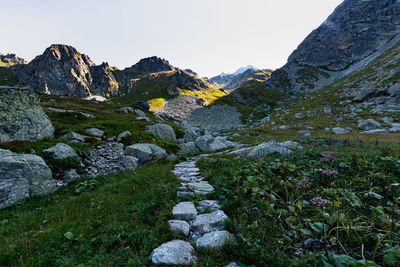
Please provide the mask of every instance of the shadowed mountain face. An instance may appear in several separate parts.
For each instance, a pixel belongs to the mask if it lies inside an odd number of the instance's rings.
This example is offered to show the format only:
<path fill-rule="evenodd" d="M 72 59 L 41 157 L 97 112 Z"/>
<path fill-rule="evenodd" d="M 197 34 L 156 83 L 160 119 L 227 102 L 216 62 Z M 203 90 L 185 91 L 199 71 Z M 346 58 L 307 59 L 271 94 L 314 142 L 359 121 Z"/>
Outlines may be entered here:
<path fill-rule="evenodd" d="M 45 93 L 64 96 L 68 96 L 87 97 L 96 94 L 103 96 L 107 96 L 115 94 L 118 90 L 118 85 L 115 80 L 108 64 L 104 63 L 100 66 L 96 66 L 87 55 L 79 53 L 75 48 L 65 45 L 53 45 L 46 49 L 43 54 L 38 56 L 28 64 L 23 66 L 18 66 L 15 70 L 21 85 L 29 86 L 41 93 Z"/>
<path fill-rule="evenodd" d="M 361 61 L 366 59 L 374 53 L 388 45 L 390 41 L 398 35 L 400 31 L 400 1 L 394 0 L 345 0 L 323 24 L 309 35 L 290 56 L 286 65 L 273 73 L 272 78 L 268 83 L 269 87 L 299 91 L 320 88 L 345 75 L 345 71 Z"/>

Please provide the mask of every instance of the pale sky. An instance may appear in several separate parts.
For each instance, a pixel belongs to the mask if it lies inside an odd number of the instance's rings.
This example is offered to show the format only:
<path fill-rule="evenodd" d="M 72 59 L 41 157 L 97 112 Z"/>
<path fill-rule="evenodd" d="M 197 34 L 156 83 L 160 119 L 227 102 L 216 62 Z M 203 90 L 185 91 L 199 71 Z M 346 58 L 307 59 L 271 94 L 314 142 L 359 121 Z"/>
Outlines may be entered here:
<path fill-rule="evenodd" d="M 158 0 L 4 0 L 0 0 L 2 22 L 0 26 L 1 39 L 0 46 L 0 53 L 14 53 L 30 61 L 52 44 L 57 43 L 72 45 L 80 52 L 89 55 L 97 65 L 105 61 L 121 69 L 131 66 L 142 58 L 156 55 L 169 60 L 171 64 L 182 69 L 190 68 L 202 76 L 214 76 L 224 72 L 232 72 L 242 66 L 253 65 L 260 68 L 278 68 L 285 64 L 289 55 L 311 31 L 319 26 L 343 0 Z"/>

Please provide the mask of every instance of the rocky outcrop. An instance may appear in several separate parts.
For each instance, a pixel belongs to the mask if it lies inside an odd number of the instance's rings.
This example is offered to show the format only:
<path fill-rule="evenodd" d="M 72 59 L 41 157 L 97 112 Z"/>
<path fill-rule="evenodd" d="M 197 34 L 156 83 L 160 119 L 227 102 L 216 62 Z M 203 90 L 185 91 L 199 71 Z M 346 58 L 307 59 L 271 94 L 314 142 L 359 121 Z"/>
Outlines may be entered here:
<path fill-rule="evenodd" d="M 41 157 L 35 155 L 23 154 L 19 155 L 7 150 L 0 149 L 0 209 L 14 204 L 18 201 L 22 199 L 34 196 L 46 195 L 55 191 L 56 189 L 56 184 L 52 177 L 51 171 Z"/>
<path fill-rule="evenodd" d="M 159 90 L 161 89 L 171 96 L 177 96 L 180 94 L 180 90 L 198 91 L 210 89 L 214 87 L 204 79 L 189 73 L 183 70 L 178 69 L 174 69 L 169 71 L 163 71 L 146 75 L 144 77 L 131 79 L 129 85 L 129 90 L 135 92 L 142 93 L 146 92 L 151 93 L 153 88 Z"/>
<path fill-rule="evenodd" d="M 44 112 L 40 104 L 38 95 L 32 90 L 24 88 L 4 87 L 0 87 L 0 142 L 3 142 L 17 140 L 37 140 L 46 137 L 51 137 L 54 133 L 54 129 L 49 118 Z"/>
<path fill-rule="evenodd" d="M 97 66 L 91 66 L 90 69 L 93 81 L 91 87 L 91 93 L 95 95 L 106 96 L 112 96 L 117 94 L 119 87 L 119 85 L 114 76 L 111 68 L 108 63 L 103 62 L 101 65 Z"/>
<path fill-rule="evenodd" d="M 8 54 L 4 55 L 0 54 L 0 67 L 10 67 L 16 65 L 20 65 L 28 63 L 22 58 L 18 57 L 14 54 Z"/>
<path fill-rule="evenodd" d="M 74 48 L 70 46 L 57 44 L 47 48 L 43 54 L 38 56 L 28 64 L 15 69 L 20 85 L 29 86 L 41 93 L 51 94 L 63 96 L 74 96 L 82 98 L 97 94 L 104 96 L 108 96 L 116 93 L 118 89 L 118 84 L 114 78 L 110 68 L 106 62 L 97 67 L 88 56 L 80 53 Z"/>
<path fill-rule="evenodd" d="M 160 72 L 165 71 L 171 71 L 175 69 L 167 60 L 155 56 L 147 58 L 141 59 L 139 62 L 132 66 L 123 70 L 115 70 L 114 73 L 117 80 L 120 85 L 125 87 L 129 87 L 131 79 L 140 78 L 144 77 L 148 74 Z"/>
<path fill-rule="evenodd" d="M 400 2 L 396 0 L 345 0 L 323 24 L 309 35 L 290 56 L 286 65 L 272 74 L 272 78 L 267 83 L 268 87 L 299 91 L 322 88 L 337 79 L 360 68 L 373 59 L 372 55 L 382 47 L 386 46 L 390 41 L 398 35 L 400 27 Z"/>

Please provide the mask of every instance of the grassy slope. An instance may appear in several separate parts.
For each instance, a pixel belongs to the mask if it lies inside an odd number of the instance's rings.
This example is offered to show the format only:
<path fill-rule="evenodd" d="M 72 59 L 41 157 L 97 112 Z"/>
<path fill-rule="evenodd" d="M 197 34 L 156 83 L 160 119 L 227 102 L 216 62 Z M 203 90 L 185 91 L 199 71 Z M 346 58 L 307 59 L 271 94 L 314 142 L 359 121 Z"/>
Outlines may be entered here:
<path fill-rule="evenodd" d="M 390 255 L 400 251 L 400 227 L 399 223 L 400 188 L 390 184 L 397 183 L 400 174 L 399 145 L 385 145 L 362 142 L 340 142 L 333 140 L 305 140 L 303 144 L 306 148 L 289 156 L 273 155 L 258 159 L 238 158 L 231 156 L 217 156 L 213 159 L 204 159 L 199 164 L 203 174 L 217 188 L 213 198 L 218 199 L 223 203 L 223 209 L 230 218 L 228 230 L 237 236 L 237 247 L 225 252 L 225 257 L 249 266 L 372 266 L 356 260 L 374 261 L 379 264 L 390 262 Z M 294 252 L 298 251 L 297 245 L 305 242 L 308 238 L 325 240 L 324 246 L 304 250 L 303 258 L 294 257 Z M 310 200 L 317 195 L 334 203 L 322 208 L 312 205 Z M 311 182 L 303 189 L 297 189 L 296 184 L 305 177 Z M 334 157 L 328 160 L 323 160 L 323 151 L 338 152 Z M 338 175 L 333 178 L 323 174 L 323 170 L 338 170 Z M 297 239 L 288 234 L 292 231 L 297 231 Z M 327 224 L 325 230 L 319 228 L 321 223 Z M 372 192 L 378 194 L 373 197 L 367 193 Z M 339 255 L 347 254 L 354 259 Z M 311 236 L 306 228 L 312 230 Z"/>
<path fill-rule="evenodd" d="M 32 199 L 13 207 L 0 211 L 0 266 L 142 266 L 146 265 L 150 252 L 163 242 L 171 239 L 170 232 L 167 225 L 170 211 L 175 203 L 177 183 L 176 179 L 170 171 L 171 167 L 170 163 L 157 163 L 138 169 L 134 172 L 115 174 L 99 178 L 100 184 L 93 190 L 80 193 L 75 192 L 75 183 L 48 197 Z M 67 231 L 74 234 L 68 237 Z"/>
<path fill-rule="evenodd" d="M 53 96 L 42 96 L 41 101 L 42 105 L 49 116 L 56 130 L 55 135 L 58 137 L 66 133 L 73 131 L 84 134 L 87 128 L 95 127 L 105 131 L 108 137 L 116 136 L 123 131 L 130 131 L 133 135 L 124 141 L 125 145 L 142 142 L 151 142 L 159 145 L 170 151 L 174 151 L 178 148 L 176 144 L 161 139 L 157 139 L 151 134 L 144 132 L 145 127 L 153 122 L 136 121 L 137 114 L 125 114 L 120 109 L 121 106 L 107 103 L 95 103 L 75 98 L 61 98 Z M 72 110 L 85 112 L 97 116 L 93 119 L 88 119 L 76 113 L 59 113 L 48 110 L 46 107 L 53 107 Z M 181 129 L 174 124 L 171 124 L 179 137 L 183 134 Z M 154 116 L 149 112 L 147 116 L 154 121 Z"/>

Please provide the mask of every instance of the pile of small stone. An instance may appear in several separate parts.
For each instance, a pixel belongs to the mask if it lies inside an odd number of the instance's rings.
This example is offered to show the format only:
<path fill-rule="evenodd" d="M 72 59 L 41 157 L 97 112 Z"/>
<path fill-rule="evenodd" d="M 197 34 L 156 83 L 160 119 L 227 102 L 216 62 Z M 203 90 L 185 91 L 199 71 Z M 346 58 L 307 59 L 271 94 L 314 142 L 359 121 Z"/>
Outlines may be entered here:
<path fill-rule="evenodd" d="M 215 200 L 200 200 L 197 207 L 190 201 L 180 202 L 172 209 L 173 220 L 168 221 L 171 231 L 178 237 L 185 236 L 194 243 L 196 248 L 210 248 L 217 249 L 230 242 L 235 242 L 235 237 L 227 231 L 224 228 L 228 218 L 224 212 L 220 208 L 220 204 Z M 195 250 L 189 242 L 177 239 L 163 244 L 157 248 L 153 250 L 149 258 L 152 264 L 159 265 L 175 265 L 192 264 L 196 262 L 198 258 L 194 255 Z M 197 195 L 204 196 L 214 191 L 214 187 L 202 178 L 194 160 L 175 165 L 174 173 L 178 178 L 181 183 L 180 191 L 176 194 L 179 196 L 193 196 Z M 227 266 L 237 266 L 234 262 Z"/>
<path fill-rule="evenodd" d="M 105 175 L 111 173 L 125 170 L 126 166 L 123 165 L 124 153 L 124 145 L 120 143 L 114 142 L 105 142 L 104 144 L 94 147 L 90 149 L 90 156 L 85 163 L 86 167 L 83 172 L 85 176 L 92 176 Z"/>

